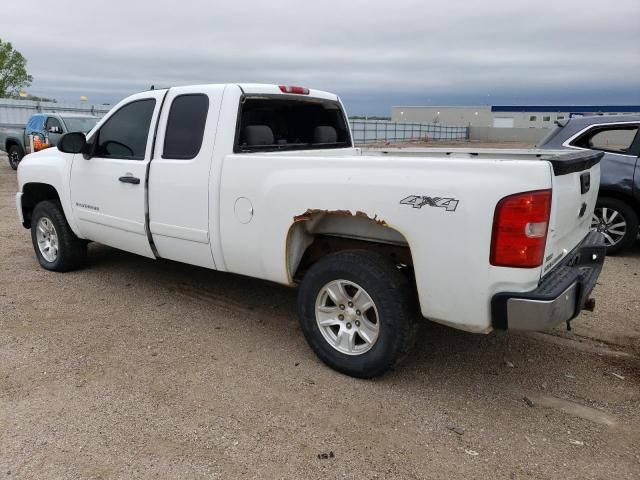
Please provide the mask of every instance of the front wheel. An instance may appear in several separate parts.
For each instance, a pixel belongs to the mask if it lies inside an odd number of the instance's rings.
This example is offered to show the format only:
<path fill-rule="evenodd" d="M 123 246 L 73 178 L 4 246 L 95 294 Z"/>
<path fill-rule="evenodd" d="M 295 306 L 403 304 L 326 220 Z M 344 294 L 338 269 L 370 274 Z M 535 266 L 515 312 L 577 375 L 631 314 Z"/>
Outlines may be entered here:
<path fill-rule="evenodd" d="M 299 318 L 307 342 L 322 361 L 335 370 L 354 377 L 369 378 L 381 375 L 400 361 L 408 352 L 415 337 L 415 295 L 408 279 L 398 269 L 395 264 L 385 257 L 368 251 L 344 251 L 326 256 L 313 265 L 304 277 L 299 291 L 298 302 Z"/>
<path fill-rule="evenodd" d="M 33 246 L 38 260 L 41 266 L 48 270 L 62 272 L 79 268 L 85 261 L 87 250 L 87 244 L 73 233 L 67 222 L 60 204 L 54 201 L 44 201 L 37 204 L 33 211 L 31 222 L 31 233 Z"/>
<path fill-rule="evenodd" d="M 638 237 L 638 217 L 633 208 L 623 201 L 616 198 L 602 197 L 597 202 L 592 219 L 591 228 L 603 234 L 607 248 L 607 254 L 615 254 L 632 245 Z"/>
<path fill-rule="evenodd" d="M 24 155 L 22 151 L 18 145 L 12 145 L 8 150 L 8 157 L 10 166 L 13 170 L 17 170 L 19 162 L 21 161 Z"/>

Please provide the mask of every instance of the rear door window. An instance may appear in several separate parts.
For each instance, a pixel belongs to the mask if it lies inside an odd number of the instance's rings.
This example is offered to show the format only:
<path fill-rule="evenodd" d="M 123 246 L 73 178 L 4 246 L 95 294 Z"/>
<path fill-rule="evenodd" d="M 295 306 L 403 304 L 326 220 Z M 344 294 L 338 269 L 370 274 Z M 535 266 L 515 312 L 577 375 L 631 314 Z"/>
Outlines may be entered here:
<path fill-rule="evenodd" d="M 625 154 L 630 154 L 630 149 L 638 132 L 638 125 L 614 125 L 616 126 L 595 127 L 584 134 L 571 144 L 573 146 L 614 153 Z"/>
<path fill-rule="evenodd" d="M 198 154 L 202 144 L 209 105 L 209 97 L 204 94 L 186 94 L 178 96 L 173 100 L 168 117 L 162 158 L 173 159 L 194 159 Z"/>

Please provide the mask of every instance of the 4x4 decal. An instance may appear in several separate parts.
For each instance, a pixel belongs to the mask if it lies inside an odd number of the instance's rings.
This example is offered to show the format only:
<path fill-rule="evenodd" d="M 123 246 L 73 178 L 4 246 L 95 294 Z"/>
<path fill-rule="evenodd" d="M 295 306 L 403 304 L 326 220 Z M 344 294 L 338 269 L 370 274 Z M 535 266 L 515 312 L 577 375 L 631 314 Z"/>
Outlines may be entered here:
<path fill-rule="evenodd" d="M 435 207 L 445 208 L 445 210 L 451 212 L 455 211 L 458 205 L 459 201 L 453 198 L 448 198 L 434 197 L 414 195 L 410 195 L 400 201 L 400 204 L 410 205 L 414 208 L 421 208 L 426 205 L 428 206 Z"/>

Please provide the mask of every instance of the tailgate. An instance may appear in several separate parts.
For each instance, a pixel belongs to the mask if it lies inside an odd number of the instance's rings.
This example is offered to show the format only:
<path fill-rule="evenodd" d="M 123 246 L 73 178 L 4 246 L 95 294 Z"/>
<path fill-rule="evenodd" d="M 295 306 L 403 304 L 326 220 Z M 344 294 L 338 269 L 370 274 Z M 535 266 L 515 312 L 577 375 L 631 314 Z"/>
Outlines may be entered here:
<path fill-rule="evenodd" d="M 548 237 L 545 251 L 542 274 L 546 273 L 579 244 L 588 233 L 597 198 L 600 181 L 600 160 L 604 153 L 587 150 L 576 152 L 570 152 L 540 158 L 549 162 L 552 170 L 552 203 Z"/>

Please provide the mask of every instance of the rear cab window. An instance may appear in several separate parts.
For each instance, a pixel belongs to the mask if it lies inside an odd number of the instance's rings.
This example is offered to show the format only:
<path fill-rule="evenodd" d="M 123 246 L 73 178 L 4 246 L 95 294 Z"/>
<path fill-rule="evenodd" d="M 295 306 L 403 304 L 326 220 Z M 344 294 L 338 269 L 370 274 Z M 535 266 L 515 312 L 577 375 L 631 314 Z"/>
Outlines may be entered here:
<path fill-rule="evenodd" d="M 318 98 L 283 95 L 261 95 L 257 94 L 244 97 L 240 104 L 234 149 L 236 153 L 342 148 L 351 147 L 352 143 L 347 121 L 339 101 Z"/>
<path fill-rule="evenodd" d="M 610 125 L 593 128 L 586 132 L 571 143 L 572 146 L 613 153 L 622 154 L 630 154 L 630 150 L 636 136 L 639 128 L 637 124 L 629 125 Z"/>

